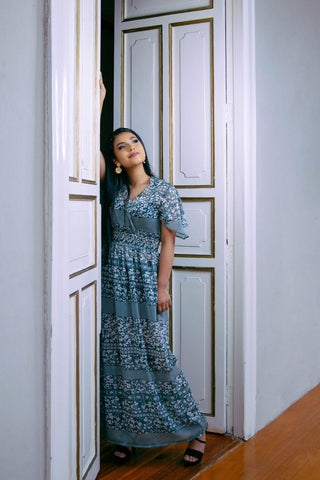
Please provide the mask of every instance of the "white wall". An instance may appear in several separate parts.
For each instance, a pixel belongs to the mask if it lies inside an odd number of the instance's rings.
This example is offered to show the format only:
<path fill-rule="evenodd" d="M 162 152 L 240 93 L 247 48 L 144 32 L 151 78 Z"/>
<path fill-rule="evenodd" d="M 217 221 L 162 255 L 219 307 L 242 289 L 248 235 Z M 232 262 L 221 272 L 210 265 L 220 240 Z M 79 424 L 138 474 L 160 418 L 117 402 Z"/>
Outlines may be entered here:
<path fill-rule="evenodd" d="M 258 337 L 257 362 L 257 430 L 264 426 L 320 381 L 320 137 L 320 57 L 319 52 L 320 0 L 267 0 L 256 0 L 257 146 L 257 333 Z"/>
<path fill-rule="evenodd" d="M 44 239 L 43 206 L 44 112 L 44 73 L 43 0 L 11 0 L 1 3 L 0 28 L 0 90 L 1 100 L 0 113 L 1 177 L 0 200 L 1 207 L 0 306 L 0 382 L 1 386 L 0 413 L 0 478 L 4 480 L 45 480 L 45 464 L 44 325 Z"/>

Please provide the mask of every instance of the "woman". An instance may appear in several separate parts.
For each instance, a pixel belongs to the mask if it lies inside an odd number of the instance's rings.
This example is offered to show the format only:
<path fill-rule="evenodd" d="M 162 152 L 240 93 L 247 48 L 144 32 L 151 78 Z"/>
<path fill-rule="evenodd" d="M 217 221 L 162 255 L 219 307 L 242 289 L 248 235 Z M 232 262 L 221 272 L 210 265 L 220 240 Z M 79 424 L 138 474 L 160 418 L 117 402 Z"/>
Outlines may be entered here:
<path fill-rule="evenodd" d="M 106 156 L 101 159 L 101 175 L 104 187 L 103 218 L 107 241 L 103 252 L 102 285 L 101 377 L 101 422 L 106 440 L 116 444 L 114 456 L 116 461 L 123 463 L 130 458 L 132 447 L 147 447 L 168 445 L 189 441 L 184 457 L 184 465 L 189 466 L 199 463 L 204 453 L 206 421 L 196 406 L 188 384 L 169 348 L 169 325 L 168 310 L 172 304 L 167 288 L 173 264 L 175 236 L 186 238 L 184 230 L 186 223 L 180 198 L 176 190 L 171 184 L 153 176 L 142 139 L 133 131 L 124 127 L 115 131 L 108 140 Z"/>

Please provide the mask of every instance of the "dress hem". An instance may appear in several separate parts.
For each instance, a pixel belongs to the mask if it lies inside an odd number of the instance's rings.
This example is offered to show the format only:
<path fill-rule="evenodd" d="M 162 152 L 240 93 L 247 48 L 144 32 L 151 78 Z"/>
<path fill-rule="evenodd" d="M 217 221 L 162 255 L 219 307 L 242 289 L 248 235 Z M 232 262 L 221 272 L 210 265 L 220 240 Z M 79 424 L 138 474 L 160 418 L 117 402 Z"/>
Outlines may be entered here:
<path fill-rule="evenodd" d="M 206 433 L 207 423 L 204 416 L 200 424 L 192 426 L 188 426 L 178 431 L 169 433 L 155 434 L 156 433 L 151 434 L 123 432 L 116 430 L 112 431 L 108 429 L 108 431 L 104 433 L 104 437 L 107 442 L 130 447 L 145 448 L 162 447 L 189 442 L 200 437 Z M 169 437 L 176 437 L 176 440 L 170 440 Z M 156 441 L 159 437 L 163 439 Z M 148 437 L 150 441 L 146 441 Z M 152 437 L 154 441 L 151 441 Z"/>

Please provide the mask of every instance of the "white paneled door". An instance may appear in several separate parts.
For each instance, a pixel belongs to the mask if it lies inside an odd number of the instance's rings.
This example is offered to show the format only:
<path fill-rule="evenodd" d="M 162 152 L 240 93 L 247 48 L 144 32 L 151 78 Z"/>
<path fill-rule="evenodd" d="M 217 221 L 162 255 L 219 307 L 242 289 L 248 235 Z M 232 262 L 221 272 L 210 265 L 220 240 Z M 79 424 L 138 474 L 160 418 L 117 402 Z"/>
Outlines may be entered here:
<path fill-rule="evenodd" d="M 123 126 L 135 129 L 144 139 L 154 173 L 173 183 L 180 193 L 189 225 L 187 241 L 178 240 L 171 284 L 173 298 L 172 321 L 172 347 L 189 381 L 195 398 L 202 412 L 206 414 L 210 431 L 224 432 L 226 427 L 225 411 L 226 355 L 226 261 L 225 255 L 226 221 L 226 200 L 225 45 L 225 2 L 221 0 L 115 0 L 115 109 L 114 113 L 115 127 Z"/>
<path fill-rule="evenodd" d="M 99 470 L 99 383 L 98 379 L 99 363 L 100 262 L 99 159 L 99 94 L 100 32 L 100 2 L 96 0 L 51 0 L 50 45 L 48 58 L 49 100 L 51 107 L 48 124 L 49 149 L 51 154 L 50 175 L 52 182 L 47 191 L 48 233 L 48 264 L 50 301 L 48 314 L 51 319 L 51 349 L 48 361 L 50 372 L 48 387 L 50 430 L 48 441 L 50 452 L 50 471 L 47 476 L 52 480 L 94 480 Z"/>

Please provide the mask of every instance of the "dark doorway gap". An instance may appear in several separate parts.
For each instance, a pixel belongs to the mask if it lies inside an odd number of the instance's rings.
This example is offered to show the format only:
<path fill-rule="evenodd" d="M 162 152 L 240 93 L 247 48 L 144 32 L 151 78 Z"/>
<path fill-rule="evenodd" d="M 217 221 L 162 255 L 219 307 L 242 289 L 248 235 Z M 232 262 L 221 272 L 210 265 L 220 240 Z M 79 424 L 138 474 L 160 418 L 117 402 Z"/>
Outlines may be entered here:
<path fill-rule="evenodd" d="M 113 0 L 101 0 L 101 70 L 107 93 L 105 99 L 101 117 L 100 130 L 100 139 L 101 149 L 103 152 L 106 139 L 113 130 L 113 108 L 114 66 L 114 4 Z"/>

